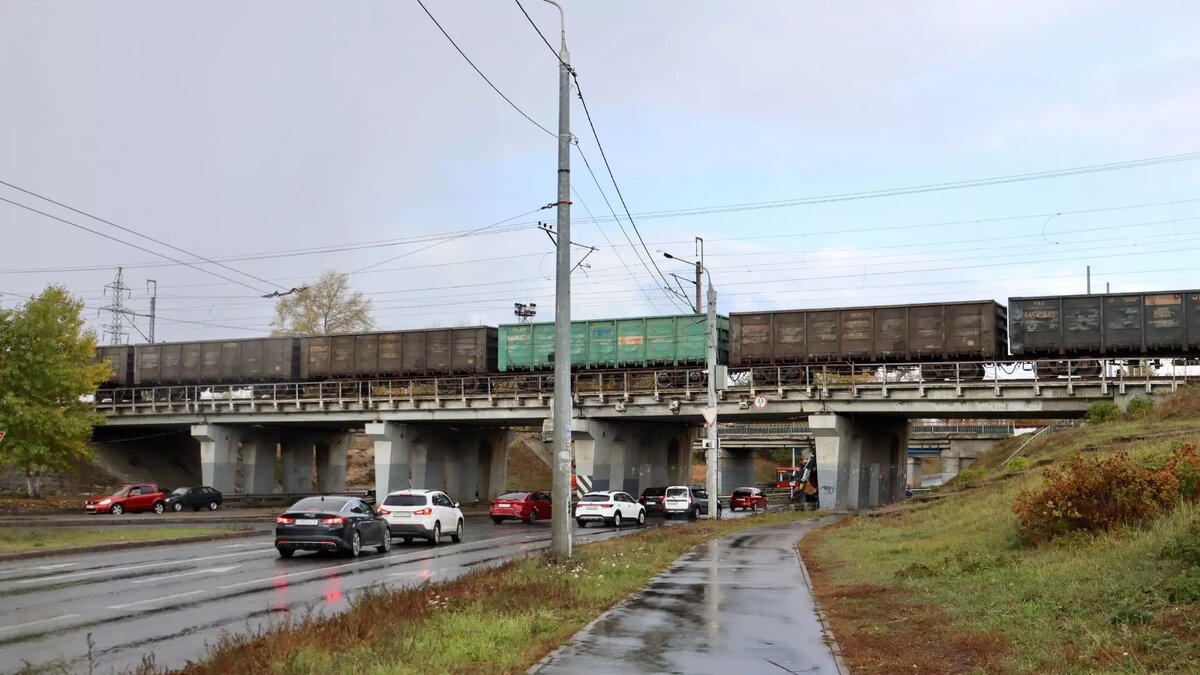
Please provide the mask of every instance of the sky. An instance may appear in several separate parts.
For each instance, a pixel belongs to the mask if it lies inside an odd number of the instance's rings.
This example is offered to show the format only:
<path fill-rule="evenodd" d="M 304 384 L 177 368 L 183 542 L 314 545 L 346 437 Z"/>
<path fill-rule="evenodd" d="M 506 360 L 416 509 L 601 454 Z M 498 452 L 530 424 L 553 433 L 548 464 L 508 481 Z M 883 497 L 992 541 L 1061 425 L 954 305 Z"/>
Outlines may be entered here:
<path fill-rule="evenodd" d="M 594 136 L 574 90 L 571 108 L 574 261 L 596 247 L 571 278 L 575 319 L 689 312 L 692 268 L 661 253 L 694 260 L 699 236 L 721 312 L 988 299 L 1085 292 L 1089 264 L 1093 291 L 1132 292 L 1200 287 L 1200 156 L 1133 167 L 886 196 L 868 193 L 1200 153 L 1200 7 L 1197 3 L 1033 0 L 927 2 L 640 0 L 565 0 L 569 53 L 597 132 Z M 6 64 L 0 135 L 0 182 L 0 223 L 0 306 L 10 307 L 55 282 L 85 301 L 88 322 L 100 332 L 110 322 L 108 285 L 122 266 L 130 311 L 149 311 L 148 279 L 157 282 L 158 341 L 267 335 L 275 301 L 262 295 L 313 281 L 324 269 L 351 272 L 351 285 L 371 299 L 380 329 L 510 323 L 515 302 L 538 303 L 537 320 L 553 320 L 554 244 L 537 222 L 553 223 L 558 140 L 513 109 L 471 67 L 414 0 L 139 2 L 7 0 L 0 4 L 0 61 Z M 557 131 L 558 62 L 513 0 L 424 0 L 436 20 L 499 90 L 539 125 Z M 558 11 L 540 0 L 520 0 L 551 43 L 558 46 Z M 128 340 L 143 342 L 148 320 L 135 318 Z M 15 188 L 24 189 L 108 221 L 103 223 Z M 667 293 L 664 277 L 689 299 Z M 597 135 L 617 182 L 608 176 Z"/>

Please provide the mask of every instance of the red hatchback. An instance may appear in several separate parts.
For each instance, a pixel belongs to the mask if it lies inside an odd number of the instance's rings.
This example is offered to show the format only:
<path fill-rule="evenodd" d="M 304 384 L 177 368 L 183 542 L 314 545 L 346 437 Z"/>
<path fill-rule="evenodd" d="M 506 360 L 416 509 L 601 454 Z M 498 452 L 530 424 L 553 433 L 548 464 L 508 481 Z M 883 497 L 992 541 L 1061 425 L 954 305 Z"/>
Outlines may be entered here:
<path fill-rule="evenodd" d="M 550 493 L 535 491 L 533 492 L 514 492 L 501 495 L 491 503 L 490 516 L 495 523 L 499 524 L 508 519 L 521 520 L 531 524 L 540 519 L 550 519 L 552 506 Z"/>
<path fill-rule="evenodd" d="M 734 490 L 730 499 L 730 508 L 733 512 L 739 509 L 755 511 L 761 509 L 766 510 L 768 506 L 768 500 L 763 492 L 760 488 L 747 487 Z"/>

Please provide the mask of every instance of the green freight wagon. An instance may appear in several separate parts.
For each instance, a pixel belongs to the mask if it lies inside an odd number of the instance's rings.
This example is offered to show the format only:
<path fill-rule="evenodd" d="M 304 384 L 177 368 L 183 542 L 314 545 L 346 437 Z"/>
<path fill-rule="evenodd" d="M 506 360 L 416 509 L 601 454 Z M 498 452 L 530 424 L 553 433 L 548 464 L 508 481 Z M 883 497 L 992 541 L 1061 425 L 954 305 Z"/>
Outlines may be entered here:
<path fill-rule="evenodd" d="M 701 314 L 572 321 L 572 369 L 586 369 L 669 367 L 705 365 L 707 356 L 707 315 Z M 553 370 L 554 322 L 541 323 L 499 325 L 499 371 L 504 372 Z M 729 346 L 729 318 L 718 315 L 718 363 L 727 363 Z"/>

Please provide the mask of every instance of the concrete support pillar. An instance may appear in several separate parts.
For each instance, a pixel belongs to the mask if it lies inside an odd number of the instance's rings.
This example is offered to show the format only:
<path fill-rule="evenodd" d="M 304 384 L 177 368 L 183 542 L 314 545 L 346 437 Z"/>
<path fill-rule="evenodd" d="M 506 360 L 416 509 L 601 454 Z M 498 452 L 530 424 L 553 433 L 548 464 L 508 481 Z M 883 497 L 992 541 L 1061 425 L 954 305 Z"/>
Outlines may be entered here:
<path fill-rule="evenodd" d="M 410 479 L 410 452 L 411 448 L 407 425 L 388 422 L 377 422 L 365 424 L 365 432 L 374 441 L 375 459 L 375 476 L 377 499 L 381 499 L 390 492 L 412 487 Z"/>
<path fill-rule="evenodd" d="M 316 465 L 317 491 L 323 493 L 337 493 L 344 492 L 346 488 L 347 457 L 352 436 L 349 432 L 334 432 L 325 435 L 317 440 L 315 445 L 316 455 Z"/>
<path fill-rule="evenodd" d="M 879 416 L 848 416 L 833 414 L 810 415 L 809 426 L 813 431 L 817 460 L 820 506 L 823 510 L 863 509 L 897 501 L 903 497 L 903 464 L 908 445 L 908 424 L 906 420 Z"/>
<path fill-rule="evenodd" d="M 728 450 L 722 449 L 719 453 L 718 493 L 723 496 L 728 495 L 734 490 L 740 487 L 752 487 L 755 483 L 754 451 L 749 449 Z"/>
<path fill-rule="evenodd" d="M 192 426 L 191 433 L 200 444 L 202 483 L 224 493 L 233 494 L 236 489 L 236 463 L 238 444 L 241 440 L 242 434 L 240 429 L 226 425 L 205 424 Z"/>
<path fill-rule="evenodd" d="M 281 445 L 282 479 L 282 492 L 290 494 L 313 492 L 312 484 L 314 452 L 314 440 L 308 433 L 283 434 Z"/>
<path fill-rule="evenodd" d="M 256 436 L 244 435 L 241 445 L 241 455 L 243 467 L 243 490 L 249 494 L 269 494 L 275 491 L 276 480 L 275 472 L 277 451 L 277 443 L 267 438 Z"/>
<path fill-rule="evenodd" d="M 945 451 L 941 457 L 942 467 L 942 474 L 943 482 L 949 481 L 953 477 L 957 476 L 961 469 L 961 458 L 956 455 L 949 454 L 954 451 Z"/>
<path fill-rule="evenodd" d="M 907 485 L 910 487 L 920 487 L 921 483 L 922 458 L 915 456 L 909 456 L 907 464 L 908 465 L 907 474 Z"/>
<path fill-rule="evenodd" d="M 622 490 L 636 497 L 647 487 L 688 483 L 691 463 L 690 451 L 693 434 L 690 425 L 584 419 L 576 419 L 571 427 L 577 474 L 581 490 Z"/>

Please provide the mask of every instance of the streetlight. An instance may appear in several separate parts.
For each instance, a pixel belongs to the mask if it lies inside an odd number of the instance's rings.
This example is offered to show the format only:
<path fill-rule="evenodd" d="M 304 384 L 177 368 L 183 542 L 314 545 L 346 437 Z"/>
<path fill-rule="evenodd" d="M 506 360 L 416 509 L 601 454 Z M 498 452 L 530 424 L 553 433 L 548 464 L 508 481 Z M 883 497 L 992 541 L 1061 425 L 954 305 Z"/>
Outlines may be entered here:
<path fill-rule="evenodd" d="M 718 451 L 716 382 L 717 372 L 717 343 L 718 335 L 716 315 L 717 294 L 708 271 L 700 262 L 691 262 L 663 251 L 664 257 L 696 266 L 698 276 L 701 271 L 708 278 L 707 297 L 707 329 L 708 334 L 707 355 L 708 384 L 707 391 L 707 406 L 711 415 L 711 422 L 707 428 L 708 448 L 706 459 L 706 487 L 709 495 L 708 504 L 709 517 L 716 517 L 718 497 L 717 493 Z M 696 282 L 699 293 L 700 278 Z"/>

